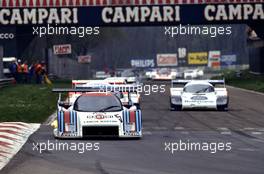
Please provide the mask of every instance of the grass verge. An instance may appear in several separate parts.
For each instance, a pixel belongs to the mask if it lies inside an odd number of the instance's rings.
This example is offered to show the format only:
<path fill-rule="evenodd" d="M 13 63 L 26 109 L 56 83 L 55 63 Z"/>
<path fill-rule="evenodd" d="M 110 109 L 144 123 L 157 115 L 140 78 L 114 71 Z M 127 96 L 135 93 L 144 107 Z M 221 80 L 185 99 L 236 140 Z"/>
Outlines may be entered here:
<path fill-rule="evenodd" d="M 58 95 L 51 92 L 52 88 L 57 87 L 69 87 L 70 83 L 55 83 L 53 86 L 43 85 L 28 84 L 24 85 L 20 84 L 0 89 L 0 122 L 9 121 L 19 121 L 31 123 L 41 123 L 45 121 L 49 115 L 51 115 L 56 109 L 56 104 Z"/>
<path fill-rule="evenodd" d="M 225 70 L 227 71 L 223 71 L 222 75 L 217 77 L 212 78 L 214 79 L 225 78 L 226 82 L 228 85 L 237 87 L 250 90 L 256 91 L 264 93 L 264 75 L 256 75 L 251 73 L 247 70 L 244 70 L 240 72 L 239 73 L 233 70 Z"/>

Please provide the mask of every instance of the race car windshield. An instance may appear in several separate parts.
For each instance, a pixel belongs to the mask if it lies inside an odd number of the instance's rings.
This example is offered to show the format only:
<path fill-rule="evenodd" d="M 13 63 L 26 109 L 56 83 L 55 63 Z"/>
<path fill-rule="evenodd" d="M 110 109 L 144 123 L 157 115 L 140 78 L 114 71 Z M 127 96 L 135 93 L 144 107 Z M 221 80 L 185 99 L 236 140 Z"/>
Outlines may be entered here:
<path fill-rule="evenodd" d="M 161 69 L 157 72 L 160 74 L 169 74 L 170 73 L 168 69 Z"/>
<path fill-rule="evenodd" d="M 195 84 L 193 85 L 189 85 L 184 88 L 184 92 L 193 93 L 207 93 L 214 92 L 214 88 L 213 87 L 209 85 L 199 84 Z"/>
<path fill-rule="evenodd" d="M 124 98 L 124 97 L 123 93 L 119 92 L 118 92 L 114 94 L 116 95 L 114 96 L 116 96 L 120 99 Z"/>
<path fill-rule="evenodd" d="M 120 111 L 122 110 L 122 106 L 120 102 L 117 97 L 113 96 L 88 96 L 82 95 L 84 96 L 80 96 L 76 101 L 74 105 L 74 110 L 84 112 L 109 112 Z"/>

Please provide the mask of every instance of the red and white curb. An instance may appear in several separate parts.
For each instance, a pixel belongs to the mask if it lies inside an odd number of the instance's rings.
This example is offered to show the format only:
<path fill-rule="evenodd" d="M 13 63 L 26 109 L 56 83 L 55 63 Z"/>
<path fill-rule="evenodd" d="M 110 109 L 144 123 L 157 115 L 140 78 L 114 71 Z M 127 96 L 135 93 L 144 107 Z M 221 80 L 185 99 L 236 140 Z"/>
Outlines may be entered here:
<path fill-rule="evenodd" d="M 22 147 L 26 142 L 29 136 L 37 130 L 39 129 L 40 125 L 41 124 L 31 124 L 20 122 L 4 122 L 0 123 L 0 171 L 12 158 Z"/>

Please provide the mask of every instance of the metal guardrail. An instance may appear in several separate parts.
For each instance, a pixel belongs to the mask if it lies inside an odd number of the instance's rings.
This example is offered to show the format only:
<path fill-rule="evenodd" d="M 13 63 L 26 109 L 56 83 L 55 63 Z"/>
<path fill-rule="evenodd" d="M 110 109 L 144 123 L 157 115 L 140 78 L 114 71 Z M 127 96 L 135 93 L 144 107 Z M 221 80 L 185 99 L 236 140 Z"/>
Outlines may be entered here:
<path fill-rule="evenodd" d="M 12 84 L 14 84 L 14 78 L 10 78 L 6 79 L 0 79 L 0 88 L 2 88 L 8 86 Z"/>

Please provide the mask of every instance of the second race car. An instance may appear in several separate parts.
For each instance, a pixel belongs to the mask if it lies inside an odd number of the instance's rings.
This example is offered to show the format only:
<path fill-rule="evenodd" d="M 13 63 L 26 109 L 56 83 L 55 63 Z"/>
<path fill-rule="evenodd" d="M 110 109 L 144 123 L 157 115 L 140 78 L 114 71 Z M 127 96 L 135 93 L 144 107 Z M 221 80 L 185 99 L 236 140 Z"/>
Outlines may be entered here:
<path fill-rule="evenodd" d="M 229 98 L 228 95 L 227 89 L 226 89 L 224 80 L 173 80 L 172 82 L 172 86 L 170 89 L 170 105 L 172 110 L 196 109 L 208 109 L 221 110 L 223 111 L 228 109 Z"/>
<path fill-rule="evenodd" d="M 123 105 L 123 106 L 130 107 L 133 105 L 135 105 L 139 110 L 141 101 L 141 96 L 137 89 L 138 88 L 140 84 L 129 84 L 123 83 L 123 78 L 110 78 L 112 79 L 98 80 L 73 80 L 72 83 L 72 87 L 78 89 L 89 89 L 93 88 L 106 89 L 104 88 L 113 89 L 117 89 L 117 91 L 115 91 L 121 101 Z M 72 99 L 76 98 L 76 93 L 69 93 L 69 97 Z M 121 89 L 130 89 L 130 92 L 128 92 Z"/>

